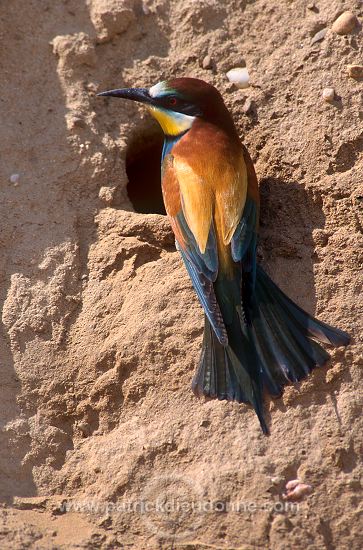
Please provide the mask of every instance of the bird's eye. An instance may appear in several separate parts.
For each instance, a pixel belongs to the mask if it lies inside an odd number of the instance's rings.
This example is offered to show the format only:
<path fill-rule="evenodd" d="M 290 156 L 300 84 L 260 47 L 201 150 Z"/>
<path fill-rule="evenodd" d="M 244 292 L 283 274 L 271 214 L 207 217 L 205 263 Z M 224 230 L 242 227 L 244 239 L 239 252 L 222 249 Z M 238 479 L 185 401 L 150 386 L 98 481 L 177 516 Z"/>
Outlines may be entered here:
<path fill-rule="evenodd" d="M 178 99 L 174 97 L 170 97 L 168 100 L 169 105 L 172 106 L 176 106 L 178 102 L 177 100 Z"/>

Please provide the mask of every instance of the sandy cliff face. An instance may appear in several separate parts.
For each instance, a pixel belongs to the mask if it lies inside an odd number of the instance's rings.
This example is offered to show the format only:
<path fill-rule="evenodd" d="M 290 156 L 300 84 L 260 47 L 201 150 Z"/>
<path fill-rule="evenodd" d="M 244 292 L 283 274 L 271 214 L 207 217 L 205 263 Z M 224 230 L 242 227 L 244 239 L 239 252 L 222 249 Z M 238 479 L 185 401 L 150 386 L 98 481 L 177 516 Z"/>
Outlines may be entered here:
<path fill-rule="evenodd" d="M 0 327 L 0 548 L 208 548 L 359 548 L 363 546 L 359 517 L 362 441 L 360 369 L 362 365 L 363 83 L 347 76 L 346 65 L 362 62 L 362 31 L 340 37 L 329 29 L 341 10 L 349 8 L 362 20 L 363 6 L 359 1 L 279 1 L 150 0 L 28 1 L 14 0 L 0 9 L 1 120 L 0 289 L 2 320 Z M 136 207 L 160 212 L 155 157 L 160 149 L 160 132 L 142 109 L 130 103 L 96 98 L 95 92 L 122 86 L 148 86 L 168 76 L 198 76 L 216 85 L 222 93 L 256 165 L 262 196 L 260 259 L 275 281 L 304 308 L 353 335 L 350 347 L 334 351 L 330 367 L 315 372 L 300 388 L 288 387 L 282 399 L 266 403 L 272 436 L 265 438 L 251 409 L 233 404 L 197 401 L 189 386 L 201 345 L 203 315 L 176 250 L 167 218 L 156 214 L 135 213 L 128 197 L 126 164 L 133 174 L 141 154 L 146 159 L 144 169 L 134 175 L 143 192 Z M 312 493 L 296 506 L 286 506 L 282 498 L 285 482 L 298 477 L 312 486 Z M 251 88 L 241 91 L 229 84 L 225 72 L 246 62 L 251 75 Z M 337 96 L 333 105 L 322 100 L 322 89 L 333 85 Z M 325 36 L 312 44 L 312 36 L 327 27 Z M 247 114 L 242 111 L 247 98 L 253 101 Z"/>

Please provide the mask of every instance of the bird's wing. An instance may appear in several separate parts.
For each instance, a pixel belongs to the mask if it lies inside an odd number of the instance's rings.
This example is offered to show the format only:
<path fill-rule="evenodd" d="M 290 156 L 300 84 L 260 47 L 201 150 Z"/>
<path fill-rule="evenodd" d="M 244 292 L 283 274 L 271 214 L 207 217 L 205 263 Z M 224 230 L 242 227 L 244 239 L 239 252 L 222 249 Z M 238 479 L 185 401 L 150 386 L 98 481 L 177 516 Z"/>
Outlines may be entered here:
<path fill-rule="evenodd" d="M 227 335 L 221 312 L 215 296 L 213 285 L 218 273 L 218 256 L 215 233 L 212 217 L 212 194 L 201 188 L 203 182 L 187 167 L 174 162 L 174 157 L 169 154 L 164 159 L 162 170 L 162 185 L 164 202 L 176 239 L 177 245 L 199 299 L 208 318 L 218 338 L 223 345 L 227 344 Z"/>
<path fill-rule="evenodd" d="M 257 179 L 252 161 L 247 150 L 242 146 L 247 175 L 247 193 L 244 208 L 239 222 L 231 239 L 231 254 L 234 261 L 240 263 L 242 270 L 242 303 L 245 315 L 248 319 L 248 311 L 252 303 L 255 288 L 256 276 L 257 254 L 257 242 L 259 223 L 259 193 Z"/>
<path fill-rule="evenodd" d="M 162 182 L 164 201 L 176 238 L 178 246 L 200 301 L 208 318 L 221 342 L 225 343 L 227 339 L 225 326 L 219 305 L 216 298 L 213 285 L 220 271 L 228 270 L 235 262 L 239 262 L 245 253 L 244 248 L 248 247 L 249 233 L 247 229 L 254 224 L 253 214 L 248 203 L 248 170 L 242 153 L 236 160 L 234 166 L 220 163 L 224 168 L 224 172 L 219 174 L 212 169 L 216 159 L 211 159 L 211 169 L 203 169 L 203 178 L 198 171 L 198 167 L 193 166 L 182 158 L 169 154 L 164 159 L 162 172 Z M 228 245 L 233 251 L 232 256 Z"/>
<path fill-rule="evenodd" d="M 240 262 L 247 259 L 246 257 L 251 251 L 255 252 L 259 220 L 259 195 L 257 179 L 252 161 L 246 148 L 242 145 L 242 153 L 243 163 L 245 167 L 246 195 L 245 204 L 230 240 L 231 244 L 231 251 L 232 257 L 235 262 Z"/>
<path fill-rule="evenodd" d="M 255 239 L 256 235 L 256 230 L 257 212 L 256 203 L 249 197 L 247 197 L 243 213 L 231 239 L 231 249 L 232 257 L 235 262 L 240 262 L 245 256 Z"/>
<path fill-rule="evenodd" d="M 246 202 L 249 197 L 249 182 L 250 178 L 249 169 L 254 168 L 245 161 L 244 152 L 241 148 L 240 154 L 233 158 L 233 163 L 212 158 L 203 165 L 193 162 L 187 161 L 183 158 L 169 154 L 165 157 L 163 165 L 163 190 L 164 200 L 167 212 L 171 219 L 174 231 L 182 249 L 189 248 L 193 259 L 196 264 L 200 264 L 201 258 L 204 266 L 212 272 L 215 280 L 218 268 L 218 249 L 227 248 L 233 241 L 236 247 L 242 246 L 240 241 L 244 239 L 243 227 L 246 223 L 255 225 L 257 210 L 254 219 L 250 218 L 249 208 L 245 208 Z M 240 261 L 243 255 L 240 250 L 236 250 L 235 262 Z M 183 228 L 187 235 L 187 240 L 183 239 Z"/>

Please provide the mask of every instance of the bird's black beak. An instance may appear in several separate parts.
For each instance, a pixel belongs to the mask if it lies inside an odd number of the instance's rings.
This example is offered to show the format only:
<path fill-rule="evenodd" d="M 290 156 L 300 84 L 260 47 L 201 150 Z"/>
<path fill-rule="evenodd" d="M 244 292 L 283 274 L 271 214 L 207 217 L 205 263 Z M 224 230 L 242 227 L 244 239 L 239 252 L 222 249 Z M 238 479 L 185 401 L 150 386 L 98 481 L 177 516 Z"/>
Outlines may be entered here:
<path fill-rule="evenodd" d="M 116 89 L 103 92 L 97 94 L 97 96 L 108 96 L 121 98 L 149 104 L 153 104 L 153 99 L 150 95 L 148 89 L 144 88 L 125 88 L 123 89 Z"/>

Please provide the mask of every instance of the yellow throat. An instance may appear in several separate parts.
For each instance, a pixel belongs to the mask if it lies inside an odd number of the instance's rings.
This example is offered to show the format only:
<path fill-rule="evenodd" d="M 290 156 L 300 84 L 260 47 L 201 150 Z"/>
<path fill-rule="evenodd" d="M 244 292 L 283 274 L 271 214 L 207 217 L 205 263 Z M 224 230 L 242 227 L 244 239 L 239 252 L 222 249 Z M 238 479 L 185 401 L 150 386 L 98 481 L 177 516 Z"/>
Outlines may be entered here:
<path fill-rule="evenodd" d="M 166 135 L 176 136 L 190 129 L 196 117 L 181 113 L 160 109 L 154 106 L 149 106 L 148 108 L 153 117 L 158 121 L 162 129 Z"/>

